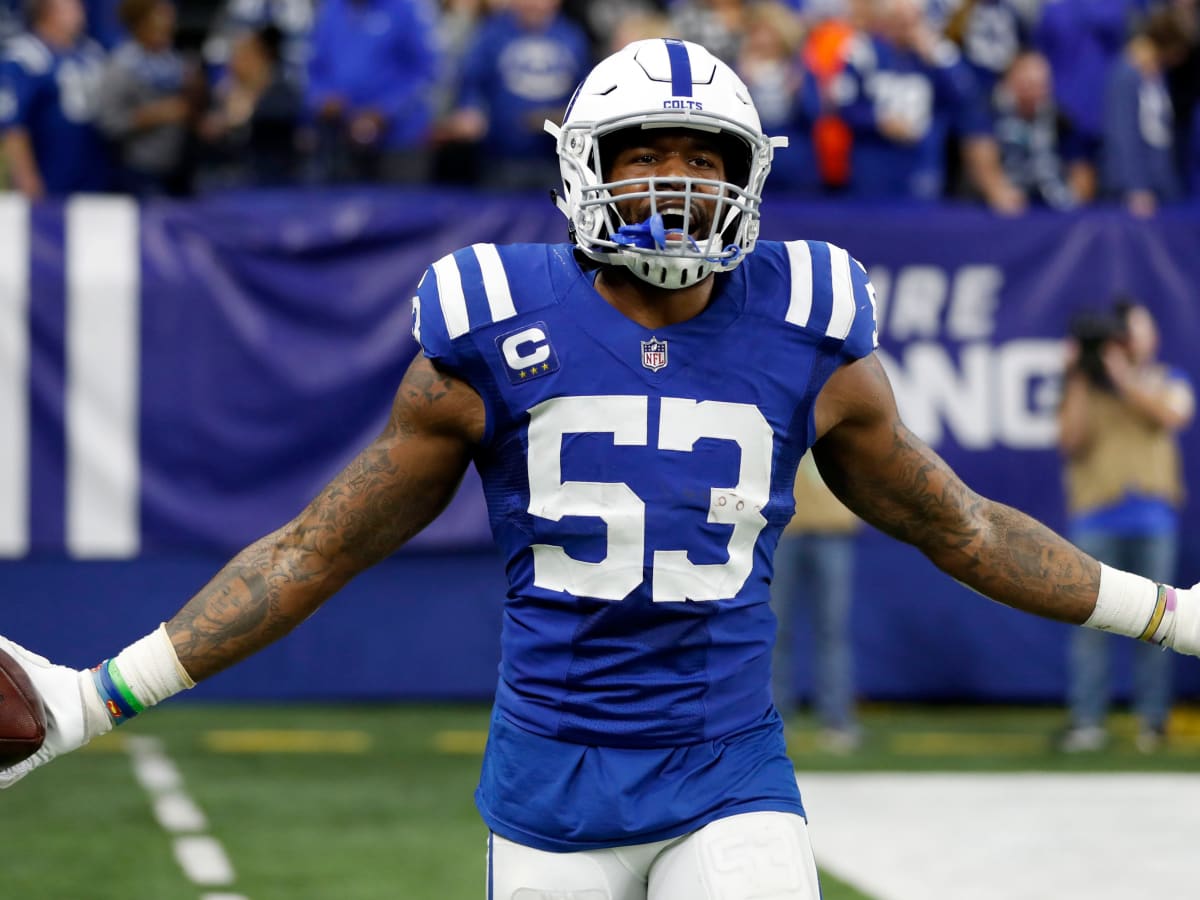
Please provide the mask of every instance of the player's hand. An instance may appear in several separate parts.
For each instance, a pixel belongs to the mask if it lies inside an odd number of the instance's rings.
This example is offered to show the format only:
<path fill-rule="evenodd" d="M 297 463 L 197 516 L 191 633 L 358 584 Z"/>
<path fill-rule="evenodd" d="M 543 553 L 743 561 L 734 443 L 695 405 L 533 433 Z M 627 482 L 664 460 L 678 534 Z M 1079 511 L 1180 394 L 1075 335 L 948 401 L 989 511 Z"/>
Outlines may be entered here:
<path fill-rule="evenodd" d="M 20 664 L 42 699 L 47 719 L 46 736 L 42 747 L 32 756 L 12 766 L 0 769 L 0 789 L 9 787 L 31 771 L 58 756 L 78 748 L 94 737 L 111 730 L 112 724 L 102 707 L 90 673 L 54 664 L 1 636 L 0 647 Z"/>

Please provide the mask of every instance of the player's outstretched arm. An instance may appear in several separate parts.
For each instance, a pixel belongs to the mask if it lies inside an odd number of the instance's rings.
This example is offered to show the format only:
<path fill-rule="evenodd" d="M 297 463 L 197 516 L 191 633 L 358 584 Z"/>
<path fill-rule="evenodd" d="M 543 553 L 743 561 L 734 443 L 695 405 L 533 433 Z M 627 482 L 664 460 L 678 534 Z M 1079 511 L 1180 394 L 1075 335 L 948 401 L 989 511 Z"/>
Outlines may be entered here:
<path fill-rule="evenodd" d="M 387 427 L 290 522 L 244 549 L 164 625 L 92 670 L 80 671 L 53 664 L 0 637 L 0 646 L 18 661 L 43 699 L 48 726 L 45 744 L 35 756 L 0 771 L 0 787 L 7 787 L 36 767 L 127 720 L 148 707 L 245 658 L 293 629 L 360 571 L 386 557 L 435 518 L 453 496 L 484 428 L 483 402 L 468 385 L 437 370 L 429 360 L 419 354 L 398 388 Z"/>
<path fill-rule="evenodd" d="M 823 389 L 817 401 L 815 458 L 826 483 L 856 514 L 885 532 L 920 549 L 943 571 L 975 590 L 1004 604 L 1042 616 L 1122 633 L 1200 655 L 1200 597 L 1194 591 L 1179 591 L 1103 565 L 1028 515 L 971 491 L 936 453 L 905 427 L 898 414 L 890 384 L 876 356 L 871 356 L 839 368 Z"/>
<path fill-rule="evenodd" d="M 181 664 L 193 679 L 200 680 L 252 654 L 294 628 L 357 573 L 390 555 L 440 514 L 457 489 L 484 426 L 483 402 L 467 384 L 439 371 L 428 359 L 418 354 L 398 389 L 387 427 L 290 522 L 241 551 L 165 625 Z"/>

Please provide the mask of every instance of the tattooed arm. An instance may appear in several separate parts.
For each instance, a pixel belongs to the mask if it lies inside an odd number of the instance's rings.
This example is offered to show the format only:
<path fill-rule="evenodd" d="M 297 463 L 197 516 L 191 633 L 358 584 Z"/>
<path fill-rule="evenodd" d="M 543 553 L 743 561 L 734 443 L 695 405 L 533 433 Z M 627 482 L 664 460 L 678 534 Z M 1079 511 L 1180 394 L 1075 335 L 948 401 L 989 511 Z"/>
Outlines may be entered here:
<path fill-rule="evenodd" d="M 0 635 L 0 648 L 21 666 L 41 700 L 46 717 L 46 736 L 38 752 L 12 765 L 0 766 L 0 788 L 8 788 L 34 769 L 108 731 L 154 705 L 250 655 L 292 630 L 357 573 L 388 555 L 435 518 L 453 496 L 485 426 L 482 399 L 464 383 L 439 372 L 425 356 L 417 356 L 402 381 L 386 428 L 292 521 L 243 550 L 168 622 L 92 669 L 80 670 L 54 664 Z"/>
<path fill-rule="evenodd" d="M 360 571 L 385 558 L 434 519 L 451 499 L 466 469 L 472 448 L 484 432 L 483 402 L 468 385 L 440 372 L 419 353 L 400 384 L 386 428 L 290 522 L 241 551 L 165 625 L 183 668 L 197 681 L 225 668 L 289 632 Z"/>
<path fill-rule="evenodd" d="M 815 459 L 826 483 L 856 514 L 885 532 L 918 548 L 946 573 L 975 590 L 998 601 L 1035 614 L 1074 623 L 1081 623 L 1091 615 L 1099 587 L 1100 569 L 1096 561 L 1024 513 L 981 496 L 969 489 L 937 454 L 905 427 L 898 415 L 891 387 L 877 357 L 871 356 L 838 369 L 822 390 L 817 401 Z"/>

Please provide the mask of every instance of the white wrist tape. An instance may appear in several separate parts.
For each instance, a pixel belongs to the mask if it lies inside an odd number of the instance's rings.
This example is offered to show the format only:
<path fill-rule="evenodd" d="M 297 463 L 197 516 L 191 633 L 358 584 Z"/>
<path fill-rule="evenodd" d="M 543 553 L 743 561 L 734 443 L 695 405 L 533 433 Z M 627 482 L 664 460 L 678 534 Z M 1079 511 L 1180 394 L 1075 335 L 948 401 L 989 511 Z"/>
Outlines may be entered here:
<path fill-rule="evenodd" d="M 147 707 L 154 705 L 181 691 L 195 686 L 194 682 L 180 663 L 163 623 L 158 629 L 122 650 L 113 660 L 136 697 Z"/>
<path fill-rule="evenodd" d="M 1161 645 L 1172 646 L 1176 623 L 1177 591 L 1172 587 L 1158 584 L 1147 578 L 1113 568 L 1102 563 L 1099 589 L 1094 610 L 1082 625 L 1100 630 L 1113 632 Z"/>
<path fill-rule="evenodd" d="M 1168 637 L 1167 645 L 1178 652 L 1194 656 L 1200 656 L 1200 596 L 1195 585 L 1190 589 L 1176 590 L 1177 602 L 1172 633 Z"/>
<path fill-rule="evenodd" d="M 100 664 L 92 672 L 97 695 L 114 724 L 121 724 L 148 708 L 183 690 L 193 687 L 194 682 L 181 664 L 163 624 L 153 632 L 124 649 L 115 657 Z"/>

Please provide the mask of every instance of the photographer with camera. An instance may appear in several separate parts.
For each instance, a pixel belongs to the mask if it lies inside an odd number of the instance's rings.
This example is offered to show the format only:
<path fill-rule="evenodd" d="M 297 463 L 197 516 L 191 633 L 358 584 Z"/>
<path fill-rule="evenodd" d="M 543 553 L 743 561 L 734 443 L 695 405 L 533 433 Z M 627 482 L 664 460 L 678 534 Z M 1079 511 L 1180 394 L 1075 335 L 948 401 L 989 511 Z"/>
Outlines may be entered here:
<path fill-rule="evenodd" d="M 1070 537 L 1077 546 L 1105 562 L 1154 579 L 1169 581 L 1174 577 L 1178 553 L 1178 509 L 1185 493 L 1177 433 L 1190 423 L 1195 408 L 1192 387 L 1182 372 L 1157 362 L 1159 331 L 1148 308 L 1132 300 L 1121 300 L 1108 313 L 1084 313 L 1073 322 L 1059 423 L 1059 447 L 1065 458 Z M 1098 630 L 1073 634 L 1070 655 L 1070 721 L 1059 747 L 1068 753 L 1101 749 L 1109 739 L 1104 724 L 1109 698 L 1108 635 Z M 1137 748 L 1150 753 L 1163 745 L 1171 700 L 1171 657 L 1150 644 L 1134 647 L 1134 708 L 1139 721 Z"/>

